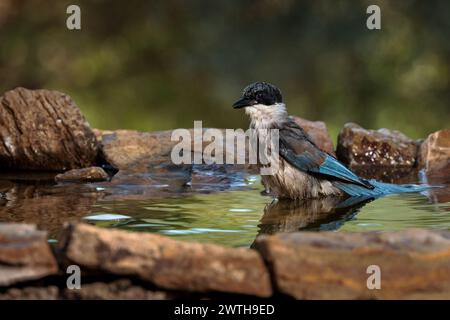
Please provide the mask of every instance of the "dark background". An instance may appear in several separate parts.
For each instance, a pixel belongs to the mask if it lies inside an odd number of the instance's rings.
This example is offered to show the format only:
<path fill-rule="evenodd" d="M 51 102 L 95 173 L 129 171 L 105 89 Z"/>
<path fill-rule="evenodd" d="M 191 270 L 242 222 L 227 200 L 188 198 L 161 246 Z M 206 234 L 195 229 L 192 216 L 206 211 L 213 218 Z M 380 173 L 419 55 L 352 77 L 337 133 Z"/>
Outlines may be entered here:
<path fill-rule="evenodd" d="M 57 89 L 72 96 L 85 114 L 92 126 L 104 129 L 126 128 L 144 130 L 159 130 L 180 127 L 193 127 L 193 120 L 202 120 L 207 127 L 247 128 L 249 122 L 243 114 L 230 106 L 249 82 L 268 81 L 281 88 L 290 112 L 312 120 L 326 120 L 333 137 L 346 122 L 353 121 L 370 128 L 384 127 L 398 129 L 416 139 L 450 124 L 450 1 L 443 0 L 427 1 L 400 0 L 396 1 L 269 0 L 249 1 L 218 0 L 112 1 L 100 0 L 92 1 L 0 0 L 0 92 L 17 87 Z M 82 31 L 69 31 L 66 27 L 66 6 L 77 3 L 82 9 Z M 382 12 L 382 31 L 371 31 L 366 28 L 366 7 L 371 4 L 379 4 Z"/>

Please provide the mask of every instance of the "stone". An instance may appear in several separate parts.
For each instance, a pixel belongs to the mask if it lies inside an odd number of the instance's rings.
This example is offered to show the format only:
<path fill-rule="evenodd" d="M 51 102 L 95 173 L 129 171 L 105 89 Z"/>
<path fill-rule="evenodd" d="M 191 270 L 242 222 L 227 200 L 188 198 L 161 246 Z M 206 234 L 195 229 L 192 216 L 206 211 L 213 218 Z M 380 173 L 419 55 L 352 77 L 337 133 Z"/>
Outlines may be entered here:
<path fill-rule="evenodd" d="M 33 287 L 29 287 L 17 288 L 9 288 L 4 293 L 0 292 L 0 300 L 55 300 L 60 299 L 59 294 L 59 288 L 55 286 L 41 287 Z"/>
<path fill-rule="evenodd" d="M 58 270 L 57 263 L 47 242 L 46 232 L 37 230 L 34 225 L 6 223 L 0 223 L 0 287 L 8 286 L 15 283 L 42 278 L 49 275 L 55 274 Z"/>
<path fill-rule="evenodd" d="M 450 129 L 444 129 L 430 134 L 420 147 L 419 158 L 419 168 L 424 169 L 427 176 L 450 176 Z"/>
<path fill-rule="evenodd" d="M 77 169 L 73 169 L 55 176 L 55 180 L 58 182 L 91 182 L 106 181 L 109 177 L 107 173 L 100 167 L 88 167 L 90 168 Z"/>
<path fill-rule="evenodd" d="M 368 166 L 407 167 L 412 167 L 415 165 L 418 151 L 418 144 L 414 141 L 398 131 L 386 129 L 372 130 L 365 129 L 354 123 L 347 123 L 338 135 L 337 158 L 349 167 Z"/>
<path fill-rule="evenodd" d="M 67 226 L 59 243 L 59 247 L 65 260 L 78 265 L 83 269 L 96 270 L 109 274 L 133 276 L 153 284 L 160 288 L 175 290 L 197 292 L 224 292 L 257 296 L 262 297 L 268 297 L 272 293 L 269 275 L 259 254 L 255 250 L 240 248 L 228 248 L 211 244 L 201 244 L 174 240 L 163 236 L 152 234 L 134 233 L 118 230 L 103 229 L 85 224 L 76 224 Z"/>
<path fill-rule="evenodd" d="M 177 142 L 170 141 L 172 130 L 155 132 L 142 132 L 131 130 L 118 130 L 116 131 L 107 131 L 101 135 L 101 147 L 105 160 L 115 168 L 121 170 L 126 170 L 131 167 L 143 162 L 144 164 L 159 156 L 164 156 L 168 158 L 173 147 Z"/>
<path fill-rule="evenodd" d="M 298 117 L 293 117 L 296 123 L 306 131 L 319 148 L 326 152 L 330 154 L 335 155 L 334 146 L 330 136 L 328 132 L 327 127 L 325 123 L 321 121 L 312 121 L 308 120 Z"/>
<path fill-rule="evenodd" d="M 175 294 L 158 290 L 149 290 L 143 287 L 134 284 L 128 279 L 120 279 L 110 282 L 98 282 L 83 284 L 80 289 L 65 289 L 63 293 L 65 299 L 74 300 L 162 300 L 173 299 L 177 297 Z"/>
<path fill-rule="evenodd" d="M 23 88 L 17 88 L 5 93 L 0 99 L 0 164 L 2 168 L 34 170 L 43 170 L 62 171 L 75 168 L 81 168 L 90 166 L 96 161 L 98 150 L 97 141 L 87 122 L 79 109 L 68 95 L 56 91 L 42 90 L 30 90 Z"/>
<path fill-rule="evenodd" d="M 116 169 L 137 172 L 142 172 L 146 171 L 151 163 L 164 161 L 166 163 L 172 163 L 170 156 L 173 148 L 179 141 L 172 141 L 171 138 L 173 130 L 150 132 L 144 132 L 129 130 L 103 131 L 95 128 L 95 133 L 100 144 L 104 159 Z M 190 135 L 192 143 L 191 148 L 192 153 L 191 158 L 193 162 L 195 152 L 194 145 L 195 142 L 200 142 L 201 147 L 201 151 L 212 142 L 203 137 L 205 133 L 209 128 L 201 128 L 202 134 L 194 135 L 194 129 L 187 129 Z M 223 154 L 224 158 L 231 147 L 235 147 L 234 143 L 229 145 L 226 140 L 223 143 L 224 150 Z M 222 134 L 225 140 L 225 129 L 210 129 Z"/>
<path fill-rule="evenodd" d="M 274 290 L 297 299 L 450 299 L 450 231 L 410 230 L 381 233 L 358 233 L 308 232 L 287 233 L 257 238 L 255 246 L 263 256 L 271 271 L 274 284 Z M 374 265 L 381 269 L 381 290 L 367 288 L 368 279 L 374 272 L 367 273 L 368 267 Z"/>
<path fill-rule="evenodd" d="M 352 169 L 355 174 L 363 178 L 368 179 L 374 179 L 383 182 L 397 184 L 403 184 L 416 183 L 418 178 L 419 171 L 415 168 L 407 167 L 397 167 L 393 166 L 389 167 L 385 166 L 354 166 Z"/>
<path fill-rule="evenodd" d="M 148 168 L 150 163 L 163 159 L 167 163 L 171 162 L 170 156 L 173 148 L 180 141 L 171 141 L 172 130 L 152 132 L 144 132 L 129 130 L 104 131 L 95 128 L 94 132 L 101 147 L 101 151 L 106 162 L 110 164 L 116 169 L 137 172 L 145 172 Z M 296 117 L 295 119 L 324 151 L 334 155 L 334 151 L 333 144 L 327 130 L 325 123 L 318 121 L 314 122 Z M 191 151 L 193 152 L 191 159 L 194 160 L 194 141 L 201 139 L 202 152 L 211 142 L 204 137 L 207 130 L 213 130 L 223 135 L 224 141 L 222 141 L 223 148 L 223 160 L 230 158 L 236 160 L 236 142 L 232 139 L 226 140 L 226 129 L 201 128 L 202 135 L 194 135 L 194 129 L 187 129 L 192 139 Z M 248 149 L 242 157 L 248 160 Z M 251 165 L 247 164 L 244 168 L 251 170 Z"/>
<path fill-rule="evenodd" d="M 420 147 L 418 162 L 418 166 L 422 182 L 437 187 L 430 189 L 427 193 L 427 197 L 434 203 L 445 203 L 450 202 L 450 129 L 444 129 L 430 134 Z"/>

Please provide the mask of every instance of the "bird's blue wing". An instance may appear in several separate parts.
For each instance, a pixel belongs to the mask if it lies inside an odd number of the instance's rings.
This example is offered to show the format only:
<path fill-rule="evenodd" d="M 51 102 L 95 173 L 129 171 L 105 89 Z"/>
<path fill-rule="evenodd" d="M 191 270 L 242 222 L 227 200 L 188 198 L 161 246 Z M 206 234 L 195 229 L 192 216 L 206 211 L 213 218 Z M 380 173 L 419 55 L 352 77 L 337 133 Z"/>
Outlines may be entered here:
<path fill-rule="evenodd" d="M 280 130 L 280 141 L 279 150 L 280 154 L 285 160 L 298 169 L 302 171 L 325 176 L 331 179 L 337 179 L 346 182 L 362 186 L 369 189 L 374 188 L 368 181 L 359 177 L 347 168 L 336 159 L 318 148 L 303 131 L 300 127 L 290 126 Z"/>

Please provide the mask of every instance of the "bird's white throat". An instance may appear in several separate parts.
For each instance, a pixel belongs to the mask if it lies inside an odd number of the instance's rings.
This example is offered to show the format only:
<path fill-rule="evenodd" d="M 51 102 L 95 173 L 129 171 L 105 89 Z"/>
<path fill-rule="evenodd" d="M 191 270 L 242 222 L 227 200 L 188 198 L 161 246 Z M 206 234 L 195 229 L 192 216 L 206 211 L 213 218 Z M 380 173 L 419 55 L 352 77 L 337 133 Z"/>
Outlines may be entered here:
<path fill-rule="evenodd" d="M 272 128 L 278 124 L 283 123 L 288 118 L 288 114 L 284 103 L 277 103 L 273 105 L 268 105 L 258 104 L 251 106 L 246 107 L 245 110 L 246 114 L 250 116 L 250 127 L 256 129 L 268 129 Z"/>

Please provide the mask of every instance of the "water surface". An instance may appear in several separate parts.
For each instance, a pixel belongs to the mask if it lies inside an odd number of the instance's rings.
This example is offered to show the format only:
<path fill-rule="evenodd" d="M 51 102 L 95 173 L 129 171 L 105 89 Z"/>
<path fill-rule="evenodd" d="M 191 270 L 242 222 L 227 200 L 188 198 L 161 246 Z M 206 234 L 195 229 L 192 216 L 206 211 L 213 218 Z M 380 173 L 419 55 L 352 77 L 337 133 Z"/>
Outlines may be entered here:
<path fill-rule="evenodd" d="M 450 186 L 421 193 L 391 195 L 366 203 L 342 204 L 342 199 L 307 200 L 298 202 L 286 201 L 275 201 L 269 196 L 263 194 L 263 189 L 258 175 L 240 175 L 225 188 L 222 178 L 220 182 L 221 190 L 216 190 L 207 183 L 193 191 L 189 189 L 173 192 L 173 181 L 162 185 L 127 185 L 117 184 L 111 187 L 107 184 L 55 184 L 49 179 L 34 176 L 30 176 L 26 179 L 9 176 L 0 178 L 0 221 L 36 223 L 42 229 L 49 231 L 49 238 L 53 241 L 57 238 L 63 224 L 68 221 L 84 221 L 102 227 L 117 228 L 139 232 L 148 232 L 160 234 L 178 239 L 214 243 L 237 247 L 249 247 L 258 235 L 301 230 L 331 230 L 339 232 L 354 232 L 396 230 L 411 228 L 446 229 L 450 231 Z"/>

